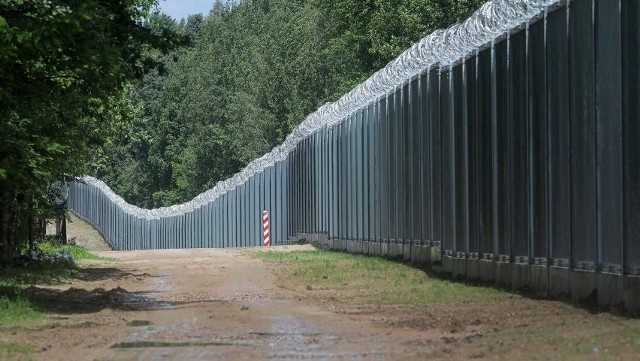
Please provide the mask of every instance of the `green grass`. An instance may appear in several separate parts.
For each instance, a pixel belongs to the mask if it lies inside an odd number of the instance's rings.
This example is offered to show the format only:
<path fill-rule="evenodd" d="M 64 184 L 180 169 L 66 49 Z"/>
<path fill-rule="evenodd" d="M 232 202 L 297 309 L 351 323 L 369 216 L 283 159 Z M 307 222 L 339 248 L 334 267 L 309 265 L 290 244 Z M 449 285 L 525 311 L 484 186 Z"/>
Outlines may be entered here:
<path fill-rule="evenodd" d="M 565 315 L 561 314 L 556 318 L 548 319 L 543 322 L 533 323 L 517 329 L 507 328 L 491 333 L 486 334 L 484 338 L 484 349 L 489 352 L 494 351 L 499 353 L 520 348 L 525 340 L 529 349 L 535 349 L 536 353 L 530 355 L 530 360 L 546 360 L 550 359 L 565 360 L 618 360 L 637 359 L 636 355 L 640 349 L 640 327 L 637 319 L 620 317 L 605 313 L 576 317 L 576 310 L 567 305 L 567 309 L 572 311 Z"/>
<path fill-rule="evenodd" d="M 273 249 L 252 252 L 253 256 L 276 264 L 279 285 L 309 299 L 329 301 L 335 309 L 355 313 L 364 310 L 364 315 L 380 315 L 401 321 L 396 324 L 391 322 L 389 327 L 412 327 L 410 321 L 416 321 L 415 326 L 446 334 L 451 333 L 455 343 L 449 344 L 438 343 L 439 337 L 432 341 L 436 350 L 435 359 L 453 358 L 459 359 L 489 358 L 496 359 L 567 360 L 636 360 L 640 354 L 640 319 L 605 312 L 594 314 L 570 304 L 553 301 L 534 300 L 496 288 L 471 285 L 440 278 L 406 263 L 381 258 L 318 250 L 283 252 Z M 468 334 L 452 331 L 452 325 L 479 336 L 467 339 Z"/>
<path fill-rule="evenodd" d="M 256 251 L 252 256 L 286 266 L 286 274 L 282 275 L 284 284 L 297 290 L 314 292 L 314 290 L 333 291 L 344 293 L 355 301 L 394 304 L 422 305 L 433 302 L 462 302 L 466 301 L 485 302 L 509 295 L 507 292 L 493 288 L 475 286 L 433 277 L 421 270 L 404 263 L 382 258 L 319 250 L 278 252 Z"/>
<path fill-rule="evenodd" d="M 15 280 L 4 278 L 0 280 L 0 326 L 9 326 L 26 322 L 41 320 L 44 316 L 44 312 L 35 307 L 27 298 L 22 295 L 22 290 L 20 286 Z"/>
<path fill-rule="evenodd" d="M 73 245 L 62 245 L 49 241 L 39 244 L 40 251 L 41 250 L 48 253 L 59 251 L 65 251 L 72 255 L 75 261 L 82 260 L 107 260 L 107 258 L 98 256 L 90 252 L 86 249 L 82 247 Z"/>
<path fill-rule="evenodd" d="M 44 312 L 33 305 L 23 293 L 23 289 L 31 285 L 42 284 L 54 284 L 62 282 L 76 272 L 76 268 L 64 263 L 30 263 L 26 266 L 6 269 L 0 275 L 0 326 L 9 326 L 41 320 L 44 316 Z M 58 251 L 65 251 L 72 255 L 75 261 L 82 260 L 105 260 L 106 258 L 96 256 L 82 247 L 71 245 L 62 245 L 50 240 L 38 245 L 39 249 L 46 253 Z"/>
<path fill-rule="evenodd" d="M 43 312 L 39 310 L 30 303 L 28 299 L 20 297 L 12 299 L 5 296 L 0 296 L 0 326 L 9 326 L 26 322 L 41 320 L 44 316 Z"/>
<path fill-rule="evenodd" d="M 17 356 L 25 356 L 17 359 L 26 360 L 30 360 L 33 359 L 27 355 L 34 351 L 32 347 L 28 345 L 13 343 L 6 343 L 0 342 L 0 360 L 11 359 L 16 359 Z"/>

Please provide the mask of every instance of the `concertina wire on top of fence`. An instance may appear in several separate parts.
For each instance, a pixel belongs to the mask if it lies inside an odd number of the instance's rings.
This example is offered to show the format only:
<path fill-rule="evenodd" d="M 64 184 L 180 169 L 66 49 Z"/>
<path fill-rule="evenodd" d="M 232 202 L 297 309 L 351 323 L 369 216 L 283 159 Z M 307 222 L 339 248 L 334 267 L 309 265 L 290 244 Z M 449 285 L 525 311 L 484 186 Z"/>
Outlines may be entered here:
<path fill-rule="evenodd" d="M 333 126 L 347 119 L 352 114 L 378 98 L 392 91 L 413 77 L 436 65 L 447 66 L 538 15 L 548 6 L 558 3 L 558 0 L 493 0 L 484 4 L 467 20 L 443 30 L 437 30 L 416 43 L 389 64 L 335 102 L 326 104 L 310 115 L 289 134 L 281 145 L 277 146 L 270 152 L 248 164 L 244 169 L 228 179 L 218 182 L 213 188 L 202 193 L 190 201 L 181 204 L 153 209 L 144 209 L 128 203 L 102 181 L 90 176 L 83 177 L 82 181 L 99 189 L 116 205 L 127 214 L 144 219 L 155 219 L 180 215 L 194 210 L 245 183 L 248 179 L 287 157 L 297 144 L 324 126 Z"/>

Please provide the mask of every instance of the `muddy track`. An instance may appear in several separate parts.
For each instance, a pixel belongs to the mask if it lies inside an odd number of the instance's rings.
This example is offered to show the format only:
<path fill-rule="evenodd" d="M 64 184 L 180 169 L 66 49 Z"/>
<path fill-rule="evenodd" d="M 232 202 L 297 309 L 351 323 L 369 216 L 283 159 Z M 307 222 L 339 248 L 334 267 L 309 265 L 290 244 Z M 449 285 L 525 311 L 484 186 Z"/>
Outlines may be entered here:
<path fill-rule="evenodd" d="M 69 236 L 109 260 L 80 262 L 80 269 L 62 284 L 32 286 L 25 290 L 30 300 L 47 312 L 47 319 L 39 323 L 0 329 L 0 343 L 29 344 L 33 351 L 24 359 L 47 360 L 409 360 L 461 360 L 600 359 L 608 353 L 611 359 L 636 359 L 640 349 L 640 321 L 605 313 L 593 315 L 588 311 L 555 301 L 536 300 L 518 295 L 497 298 L 489 302 L 444 302 L 418 306 L 391 304 L 360 304 L 339 291 L 321 292 L 291 285 L 291 277 L 281 277 L 287 268 L 252 257 L 256 249 L 206 249 L 115 252 L 106 250 L 98 234 L 83 222 L 76 221 L 69 228 Z M 309 246 L 272 247 L 271 251 L 284 252 Z"/>
<path fill-rule="evenodd" d="M 267 263 L 250 257 L 247 250 L 164 250 L 160 251 L 107 252 L 100 253 L 115 260 L 85 264 L 69 285 L 31 287 L 28 291 L 37 304 L 51 313 L 49 326 L 39 330 L 19 329 L 14 336 L 25 337 L 24 342 L 34 345 L 37 351 L 31 356 L 44 360 L 155 360 L 159 359 L 192 360 L 228 359 L 235 360 L 278 359 L 297 360 L 336 359 L 353 360 L 421 359 L 420 354 L 432 352 L 430 345 L 416 346 L 425 335 L 412 329 L 391 329 L 340 314 L 298 298 L 296 294 L 276 287 L 274 272 Z"/>

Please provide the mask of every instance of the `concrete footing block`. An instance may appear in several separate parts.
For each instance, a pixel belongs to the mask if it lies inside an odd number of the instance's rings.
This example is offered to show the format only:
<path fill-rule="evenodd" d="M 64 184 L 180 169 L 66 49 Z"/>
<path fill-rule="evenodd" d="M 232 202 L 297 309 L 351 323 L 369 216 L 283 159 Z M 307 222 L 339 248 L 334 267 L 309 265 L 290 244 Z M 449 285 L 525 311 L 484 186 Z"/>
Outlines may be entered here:
<path fill-rule="evenodd" d="M 347 240 L 347 247 L 346 251 L 349 253 L 357 253 L 357 241 L 353 240 Z"/>
<path fill-rule="evenodd" d="M 452 258 L 452 268 L 451 272 L 453 277 L 457 279 L 461 279 L 466 277 L 466 259 L 462 258 Z"/>
<path fill-rule="evenodd" d="M 374 241 L 376 242 L 371 242 L 369 246 L 369 254 L 373 256 L 380 256 L 380 242 Z"/>
<path fill-rule="evenodd" d="M 538 297 L 549 298 L 549 268 L 545 265 L 531 265 L 531 289 Z"/>
<path fill-rule="evenodd" d="M 371 255 L 379 257 L 380 255 L 381 257 L 382 249 L 382 242 L 378 241 L 375 241 L 373 247 Z"/>
<path fill-rule="evenodd" d="M 623 298 L 625 306 L 627 310 L 636 312 L 640 312 L 640 276 L 623 276 Z"/>
<path fill-rule="evenodd" d="M 597 299 L 598 305 L 607 306 L 621 306 L 624 304 L 623 297 L 624 294 L 623 289 L 623 279 L 622 275 L 616 274 L 609 274 L 601 273 L 596 275 L 597 289 Z"/>
<path fill-rule="evenodd" d="M 383 257 L 388 257 L 389 247 L 389 243 L 385 242 L 380 242 L 380 250 L 378 256 Z"/>
<path fill-rule="evenodd" d="M 432 264 L 437 265 L 442 263 L 442 254 L 441 247 L 436 245 L 430 247 L 430 259 Z"/>
<path fill-rule="evenodd" d="M 569 277 L 570 279 L 569 285 L 570 289 L 571 296 L 574 301 L 586 301 L 593 295 L 596 288 L 596 275 L 594 271 L 571 270 Z M 596 300 L 588 300 L 590 301 L 594 301 Z"/>
<path fill-rule="evenodd" d="M 318 242 L 312 245 L 316 248 L 326 250 L 331 249 L 331 245 L 333 241 L 328 239 L 324 242 Z"/>
<path fill-rule="evenodd" d="M 370 254 L 369 253 L 369 248 L 370 242 L 368 241 L 361 241 L 362 253 L 366 255 Z"/>
<path fill-rule="evenodd" d="M 402 255 L 401 250 L 401 244 L 396 243 L 398 242 L 393 241 L 388 244 L 388 251 L 387 256 L 390 258 L 394 258 L 398 257 Z"/>
<path fill-rule="evenodd" d="M 530 265 L 523 263 L 515 263 L 511 265 L 511 274 L 510 285 L 513 289 L 518 290 L 529 288 L 530 284 Z"/>
<path fill-rule="evenodd" d="M 569 269 L 565 267 L 559 267 L 553 266 L 549 268 L 549 296 L 553 298 L 568 297 L 570 293 L 569 282 Z"/>
<path fill-rule="evenodd" d="M 499 262 L 495 262 L 495 281 L 499 286 L 504 287 L 510 287 L 511 275 L 510 276 L 511 267 L 511 263 L 507 261 L 508 262 L 503 262 L 497 261 Z"/>
<path fill-rule="evenodd" d="M 396 253 L 396 246 L 395 241 L 389 241 L 386 245 L 386 252 L 384 256 L 391 258 L 395 257 Z"/>
<path fill-rule="evenodd" d="M 405 243 L 401 245 L 402 249 L 402 257 L 404 261 L 410 261 L 412 257 L 412 244 L 408 243 Z"/>
<path fill-rule="evenodd" d="M 428 255 L 429 249 L 425 246 L 417 245 L 413 245 L 411 251 L 412 255 L 411 260 L 412 263 L 421 264 L 426 264 L 428 261 Z"/>
<path fill-rule="evenodd" d="M 475 281 L 480 279 L 480 261 L 477 259 L 469 259 L 467 260 L 466 269 L 466 276 L 467 280 Z"/>
<path fill-rule="evenodd" d="M 449 275 L 452 275 L 454 266 L 453 264 L 454 260 L 452 257 L 448 256 L 443 256 L 442 259 L 442 272 Z"/>

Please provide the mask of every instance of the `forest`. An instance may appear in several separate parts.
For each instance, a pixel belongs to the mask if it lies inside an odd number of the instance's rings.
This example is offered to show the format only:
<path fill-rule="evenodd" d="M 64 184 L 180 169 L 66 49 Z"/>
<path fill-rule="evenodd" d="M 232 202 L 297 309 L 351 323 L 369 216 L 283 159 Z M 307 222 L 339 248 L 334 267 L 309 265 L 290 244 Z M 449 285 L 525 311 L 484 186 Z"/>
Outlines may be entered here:
<path fill-rule="evenodd" d="M 208 14 L 177 20 L 158 12 L 157 0 L 74 1 L 68 0 L 0 0 L 0 267 L 11 265 L 11 260 L 44 236 L 44 220 L 53 216 L 53 199 L 57 198 L 55 183 L 88 174 L 101 178 L 128 202 L 148 209 L 186 201 L 240 170 L 245 164 L 279 144 L 298 123 L 321 105 L 337 99 L 431 31 L 461 21 L 481 5 L 482 0 L 244 0 L 229 2 L 216 1 Z"/>
<path fill-rule="evenodd" d="M 184 21 L 176 22 L 166 16 L 155 14 L 156 22 L 189 36 L 191 43 L 162 58 L 167 71 L 163 76 L 156 71 L 146 75 L 143 81 L 129 89 L 127 100 L 132 108 L 133 122 L 110 141 L 102 157 L 94 162 L 94 175 L 103 180 L 128 202 L 148 209 L 187 201 L 240 170 L 244 165 L 280 144 L 296 125 L 325 102 L 334 101 L 396 57 L 409 46 L 434 30 L 465 19 L 482 3 L 477 0 L 410 0 L 400 1 L 324 0 L 302 1 L 280 0 L 254 0 L 228 4 L 217 1 L 208 16 L 193 15 Z"/>

